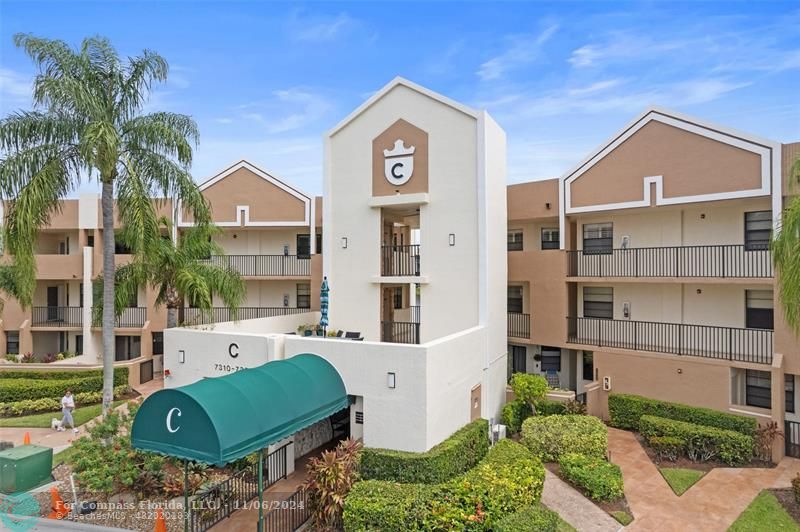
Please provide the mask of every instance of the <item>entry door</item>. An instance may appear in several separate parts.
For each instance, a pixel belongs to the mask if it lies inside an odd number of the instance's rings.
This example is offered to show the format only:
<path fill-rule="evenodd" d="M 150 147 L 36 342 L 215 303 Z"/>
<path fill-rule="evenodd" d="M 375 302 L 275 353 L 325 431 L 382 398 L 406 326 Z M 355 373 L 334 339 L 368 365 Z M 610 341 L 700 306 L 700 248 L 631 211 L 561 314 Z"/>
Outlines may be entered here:
<path fill-rule="evenodd" d="M 479 384 L 471 390 L 470 399 L 470 421 L 473 421 L 481 417 L 481 385 Z"/>
<path fill-rule="evenodd" d="M 48 321 L 54 321 L 58 319 L 58 312 L 59 292 L 57 286 L 47 286 L 47 292 L 46 296 L 47 300 L 47 317 Z"/>
<path fill-rule="evenodd" d="M 526 360 L 526 352 L 527 350 L 525 346 L 521 346 L 511 345 L 512 359 L 512 373 L 527 373 Z"/>

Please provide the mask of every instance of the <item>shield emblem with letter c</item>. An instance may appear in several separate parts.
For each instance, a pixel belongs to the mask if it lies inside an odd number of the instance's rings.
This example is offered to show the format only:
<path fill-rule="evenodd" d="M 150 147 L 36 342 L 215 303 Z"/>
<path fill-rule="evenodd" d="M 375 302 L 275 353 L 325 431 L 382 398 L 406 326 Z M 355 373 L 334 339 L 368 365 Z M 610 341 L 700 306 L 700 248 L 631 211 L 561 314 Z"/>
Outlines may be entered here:
<path fill-rule="evenodd" d="M 414 157 L 415 147 L 413 146 L 406 148 L 402 139 L 395 140 L 393 150 L 383 150 L 385 159 L 384 170 L 384 174 L 387 181 L 393 185 L 399 186 L 408 182 L 413 175 L 414 165 Z"/>

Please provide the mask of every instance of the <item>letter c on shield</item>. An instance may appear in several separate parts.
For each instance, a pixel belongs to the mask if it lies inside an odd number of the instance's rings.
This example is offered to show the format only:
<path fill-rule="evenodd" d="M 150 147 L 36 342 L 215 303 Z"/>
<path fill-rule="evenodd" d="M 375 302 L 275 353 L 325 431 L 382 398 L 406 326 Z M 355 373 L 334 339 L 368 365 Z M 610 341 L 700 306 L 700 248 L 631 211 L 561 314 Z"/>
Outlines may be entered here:
<path fill-rule="evenodd" d="M 239 350 L 239 348 L 238 344 L 232 342 L 229 346 L 229 355 L 233 358 L 234 358 L 238 357 L 239 353 L 238 348 Z"/>
<path fill-rule="evenodd" d="M 181 415 L 181 410 L 178 408 L 173 408 L 169 410 L 169 411 L 166 417 L 166 427 L 169 433 L 175 433 L 180 429 L 180 425 L 174 428 L 172 426 L 172 417 L 176 412 L 178 417 L 182 416 Z"/>

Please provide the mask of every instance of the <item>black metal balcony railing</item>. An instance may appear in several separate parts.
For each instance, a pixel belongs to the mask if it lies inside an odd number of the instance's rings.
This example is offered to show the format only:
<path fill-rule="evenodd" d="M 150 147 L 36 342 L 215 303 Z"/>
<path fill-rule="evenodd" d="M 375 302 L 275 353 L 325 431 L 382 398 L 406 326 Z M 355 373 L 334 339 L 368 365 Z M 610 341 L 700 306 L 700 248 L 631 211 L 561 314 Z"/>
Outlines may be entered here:
<path fill-rule="evenodd" d="M 701 357 L 752 363 L 771 364 L 773 349 L 773 331 L 765 329 L 754 329 L 688 324 L 604 319 L 599 318 L 567 317 L 568 343 L 576 343 L 588 345 Z"/>
<path fill-rule="evenodd" d="M 743 245 L 708 245 L 706 246 L 655 247 L 616 249 L 606 252 L 568 251 L 568 276 L 576 277 L 693 277 L 750 278 L 773 278 L 772 256 L 769 249 L 748 249 Z"/>
<path fill-rule="evenodd" d="M 147 307 L 129 307 L 124 309 L 121 315 L 116 320 L 116 327 L 133 328 L 143 327 L 147 316 Z"/>
<path fill-rule="evenodd" d="M 508 312 L 507 317 L 507 336 L 515 338 L 530 338 L 530 314 L 522 313 Z"/>
<path fill-rule="evenodd" d="M 310 276 L 310 260 L 309 256 L 287 255 L 214 255 L 208 260 L 211 264 L 222 267 L 229 267 L 243 276 L 262 277 L 288 276 L 295 277 Z"/>
<path fill-rule="evenodd" d="M 419 330 L 421 324 L 409 322 L 397 322 L 381 321 L 382 342 L 413 344 L 419 344 L 420 340 Z"/>
<path fill-rule="evenodd" d="M 32 325 L 44 327 L 81 327 L 83 323 L 83 308 L 72 306 L 38 306 L 32 308 Z"/>
<path fill-rule="evenodd" d="M 310 312 L 310 308 L 282 307 L 240 307 L 235 314 L 228 307 L 213 307 L 210 313 L 201 311 L 199 308 L 184 308 L 184 323 L 191 325 L 196 325 L 225 322 L 237 320 L 244 320 L 261 318 L 265 318 Z"/>
<path fill-rule="evenodd" d="M 420 323 L 421 315 L 420 310 L 420 306 L 418 305 L 412 305 L 411 307 L 410 305 L 411 315 L 411 322 L 416 323 Z"/>
<path fill-rule="evenodd" d="M 389 245 L 381 247 L 381 276 L 420 276 L 420 245 Z"/>

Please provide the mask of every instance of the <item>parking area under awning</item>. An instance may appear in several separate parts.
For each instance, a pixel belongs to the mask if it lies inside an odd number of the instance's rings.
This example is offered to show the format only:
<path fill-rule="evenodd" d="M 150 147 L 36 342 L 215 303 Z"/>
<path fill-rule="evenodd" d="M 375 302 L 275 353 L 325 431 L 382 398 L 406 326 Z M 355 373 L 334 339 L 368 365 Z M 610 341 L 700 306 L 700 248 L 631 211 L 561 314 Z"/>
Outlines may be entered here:
<path fill-rule="evenodd" d="M 306 353 L 284 360 L 274 361 L 255 368 L 241 370 L 225 376 L 204 379 L 186 386 L 158 391 L 146 399 L 140 408 L 133 423 L 131 438 L 133 448 L 188 460 L 204 462 L 220 466 L 260 450 L 348 406 L 349 402 L 341 376 L 329 362 L 317 355 Z"/>

